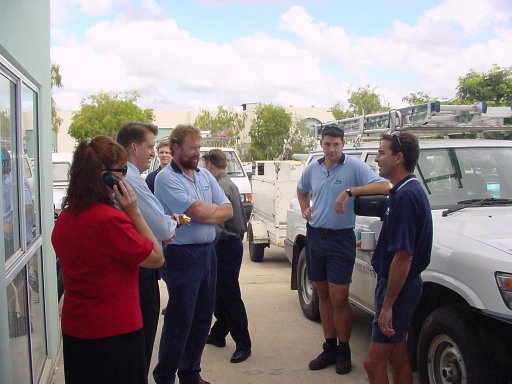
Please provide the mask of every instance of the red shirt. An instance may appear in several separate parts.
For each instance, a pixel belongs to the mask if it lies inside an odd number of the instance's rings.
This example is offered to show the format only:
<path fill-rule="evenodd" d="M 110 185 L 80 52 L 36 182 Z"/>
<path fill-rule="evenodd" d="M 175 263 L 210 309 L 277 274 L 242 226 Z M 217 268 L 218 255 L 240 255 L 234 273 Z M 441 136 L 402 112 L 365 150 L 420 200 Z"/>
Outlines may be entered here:
<path fill-rule="evenodd" d="M 153 248 L 152 242 L 138 234 L 132 221 L 124 212 L 110 205 L 98 203 L 75 215 L 65 210 L 61 212 L 52 233 L 52 242 L 63 272 L 65 291 L 61 322 L 62 332 L 67 335 L 78 338 L 101 338 L 130 333 L 142 328 L 142 319 L 139 300 L 138 283 L 139 264 L 149 256 Z"/>

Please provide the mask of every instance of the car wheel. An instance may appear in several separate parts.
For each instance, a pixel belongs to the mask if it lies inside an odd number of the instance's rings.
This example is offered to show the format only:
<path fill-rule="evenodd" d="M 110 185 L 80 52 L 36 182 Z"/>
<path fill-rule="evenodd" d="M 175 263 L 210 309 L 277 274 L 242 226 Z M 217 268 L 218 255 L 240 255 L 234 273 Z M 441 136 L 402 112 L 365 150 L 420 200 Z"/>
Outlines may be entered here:
<path fill-rule="evenodd" d="M 308 279 L 307 272 L 305 252 L 304 247 L 300 253 L 297 265 L 297 284 L 299 300 L 302 311 L 306 318 L 316 321 L 320 319 L 319 304 L 319 298 L 314 284 Z"/>
<path fill-rule="evenodd" d="M 471 322 L 470 315 L 457 305 L 448 305 L 435 310 L 427 317 L 421 329 L 418 342 L 418 357 L 417 364 L 419 379 L 422 384 L 442 384 L 446 383 L 471 384 L 490 382 L 496 383 L 491 378 L 493 373 L 490 367 L 489 358 L 485 354 L 477 331 Z"/>
<path fill-rule="evenodd" d="M 253 234 L 253 232 L 251 224 L 248 225 L 248 230 L 247 235 L 248 233 L 249 252 L 250 260 L 254 262 L 262 262 L 264 257 L 264 251 L 266 244 L 255 244 L 253 240 L 254 239 Z"/>

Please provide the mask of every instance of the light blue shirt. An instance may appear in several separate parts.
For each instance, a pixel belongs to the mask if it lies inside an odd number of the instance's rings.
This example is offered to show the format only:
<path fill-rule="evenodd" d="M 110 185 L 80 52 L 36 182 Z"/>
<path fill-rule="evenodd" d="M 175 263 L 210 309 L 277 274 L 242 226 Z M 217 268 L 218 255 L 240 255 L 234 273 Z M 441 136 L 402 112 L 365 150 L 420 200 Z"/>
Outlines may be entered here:
<path fill-rule="evenodd" d="M 386 182 L 386 180 L 377 175 L 368 165 L 359 159 L 344 155 L 340 161 L 328 171 L 325 167 L 324 158 L 314 160 L 307 165 L 298 183 L 298 190 L 303 193 L 308 193 L 312 192 L 312 216 L 310 221 L 310 225 L 316 228 L 338 229 L 355 228 L 354 198 L 348 199 L 345 208 L 345 213 L 341 214 L 337 214 L 335 210 L 335 201 L 337 196 L 345 189 L 369 184 L 375 182 Z"/>
<path fill-rule="evenodd" d="M 175 233 L 177 223 L 170 216 L 165 214 L 163 207 L 156 197 L 152 194 L 149 188 L 141 176 L 137 167 L 128 161 L 128 171 L 124 180 L 130 185 L 136 194 L 138 206 L 141 213 L 146 222 L 158 241 L 162 242 L 171 238 Z"/>
<path fill-rule="evenodd" d="M 201 200 L 208 203 L 213 203 L 219 205 L 230 204 L 230 202 L 212 174 L 204 168 L 196 168 L 194 171 L 194 179 L 190 178 L 179 169 L 173 161 L 158 173 L 155 180 L 155 194 L 162 204 L 166 213 L 174 212 L 182 214 L 197 200 Z M 178 228 L 176 232 L 176 240 L 172 243 L 176 245 L 183 244 L 200 244 L 213 242 L 215 238 L 215 225 L 211 224 L 200 223 L 193 220 L 189 225 L 183 225 Z"/>

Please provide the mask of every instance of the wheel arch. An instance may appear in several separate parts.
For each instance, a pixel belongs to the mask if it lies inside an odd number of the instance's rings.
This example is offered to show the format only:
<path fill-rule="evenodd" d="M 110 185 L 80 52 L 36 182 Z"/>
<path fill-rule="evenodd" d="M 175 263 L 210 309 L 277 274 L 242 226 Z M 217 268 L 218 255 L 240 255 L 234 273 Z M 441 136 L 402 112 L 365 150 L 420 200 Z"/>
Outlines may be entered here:
<path fill-rule="evenodd" d="M 291 288 L 292 290 L 296 290 L 298 289 L 297 282 L 297 276 L 298 270 L 297 272 L 299 256 L 302 250 L 305 246 L 305 237 L 301 235 L 299 235 L 295 240 L 293 248 L 292 266 L 291 275 Z"/>

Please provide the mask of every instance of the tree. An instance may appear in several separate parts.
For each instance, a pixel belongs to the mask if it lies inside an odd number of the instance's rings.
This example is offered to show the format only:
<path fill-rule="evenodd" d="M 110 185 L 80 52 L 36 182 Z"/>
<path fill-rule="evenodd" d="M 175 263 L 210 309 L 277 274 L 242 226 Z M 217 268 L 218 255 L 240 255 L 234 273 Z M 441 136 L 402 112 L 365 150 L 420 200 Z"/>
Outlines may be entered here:
<path fill-rule="evenodd" d="M 121 124 L 127 121 L 138 121 L 148 123 L 154 122 L 154 113 L 152 109 L 142 109 L 136 105 L 139 96 L 137 92 L 121 93 L 112 94 L 102 93 L 89 96 L 87 101 L 85 98 L 81 102 L 81 109 L 77 112 L 73 113 L 71 124 L 68 131 L 70 135 L 79 141 L 89 137 L 94 137 L 100 135 L 106 135 L 115 139 Z"/>
<path fill-rule="evenodd" d="M 380 96 L 375 92 L 376 88 L 371 88 L 368 84 L 366 88 L 360 86 L 356 91 L 348 89 L 349 99 L 349 108 L 345 110 L 339 101 L 331 109 L 332 114 L 337 120 L 365 114 L 370 114 L 389 110 L 389 105 L 382 102 Z"/>
<path fill-rule="evenodd" d="M 251 141 L 250 153 L 253 160 L 270 160 L 278 158 L 283 154 L 285 145 L 288 141 L 290 137 L 290 130 L 292 126 L 292 114 L 286 111 L 283 107 L 270 104 L 260 104 L 255 111 L 255 117 L 252 122 L 249 134 Z"/>
<path fill-rule="evenodd" d="M 282 157 L 284 159 L 290 159 L 294 153 L 308 153 L 314 149 L 317 143 L 317 138 L 316 131 L 312 132 L 310 127 L 306 124 L 304 120 L 295 117 L 292 125 L 292 129 L 290 131 L 289 137 L 284 147 Z"/>
<path fill-rule="evenodd" d="M 469 104 L 483 101 L 487 101 L 489 105 L 500 106 L 512 104 L 512 66 L 503 68 L 495 64 L 488 72 L 477 72 L 473 70 L 458 79 L 457 92 L 456 94 L 463 104 Z"/>
<path fill-rule="evenodd" d="M 389 105 L 383 105 L 379 95 L 375 92 L 376 88 L 371 88 L 368 84 L 366 88 L 360 87 L 355 91 L 350 91 L 349 103 L 349 107 L 353 110 L 354 115 L 373 114 L 371 113 L 381 112 L 389 110 Z"/>
<path fill-rule="evenodd" d="M 354 116 L 353 112 L 344 109 L 343 105 L 339 102 L 338 102 L 330 109 L 333 115 L 336 120 L 339 120 L 352 117 Z"/>
<path fill-rule="evenodd" d="M 62 78 L 60 72 L 60 66 L 54 63 L 51 63 L 51 88 L 53 89 L 54 87 L 61 88 L 62 86 Z M 55 101 L 53 97 L 51 97 L 51 107 L 52 129 L 54 132 L 58 132 L 59 128 L 62 123 L 62 118 L 58 116 L 56 105 Z"/>
<path fill-rule="evenodd" d="M 201 110 L 194 122 L 194 126 L 202 130 L 210 130 L 212 137 L 218 139 L 219 143 L 226 146 L 233 147 L 237 144 L 240 132 L 243 130 L 246 120 L 246 114 L 228 110 L 221 106 L 219 106 L 216 113 L 214 114 L 206 110 Z"/>
<path fill-rule="evenodd" d="M 429 95 L 421 91 L 417 93 L 411 93 L 407 96 L 403 97 L 401 101 L 406 102 L 411 106 L 421 104 L 425 104 L 431 101 L 436 100 L 437 100 L 437 98 L 433 98 L 429 96 Z"/>

